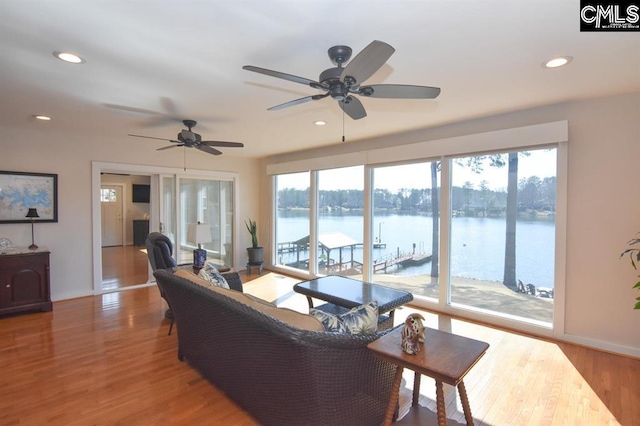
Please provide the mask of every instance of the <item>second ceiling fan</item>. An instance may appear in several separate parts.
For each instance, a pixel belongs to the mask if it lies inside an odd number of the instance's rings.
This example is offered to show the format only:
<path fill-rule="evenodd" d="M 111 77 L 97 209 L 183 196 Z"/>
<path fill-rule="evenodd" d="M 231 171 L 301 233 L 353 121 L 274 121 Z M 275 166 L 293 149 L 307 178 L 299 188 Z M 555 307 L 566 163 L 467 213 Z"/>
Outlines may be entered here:
<path fill-rule="evenodd" d="M 162 140 L 175 144 L 156 149 L 159 150 L 164 150 L 177 147 L 194 148 L 213 155 L 220 155 L 223 153 L 214 147 L 230 147 L 239 148 L 244 147 L 243 143 L 236 142 L 216 141 L 203 141 L 200 134 L 193 132 L 192 129 L 198 123 L 194 120 L 182 120 L 183 123 L 189 130 L 183 130 L 177 134 L 177 140 L 160 138 L 133 134 L 128 134 L 128 136 L 151 139 Z"/>
<path fill-rule="evenodd" d="M 414 99 L 434 99 L 440 94 L 440 88 L 414 85 L 382 84 L 366 85 L 362 84 L 382 67 L 396 50 L 386 43 L 375 40 L 366 47 L 345 66 L 352 54 L 352 49 L 347 46 L 332 46 L 328 51 L 329 58 L 336 67 L 330 68 L 322 72 L 319 77 L 319 81 L 249 65 L 243 66 L 243 69 L 286 80 L 306 85 L 327 92 L 301 98 L 268 108 L 268 110 L 276 110 L 324 98 L 330 96 L 339 103 L 340 108 L 354 120 L 366 117 L 366 112 L 361 102 L 355 95 L 377 98 Z"/>

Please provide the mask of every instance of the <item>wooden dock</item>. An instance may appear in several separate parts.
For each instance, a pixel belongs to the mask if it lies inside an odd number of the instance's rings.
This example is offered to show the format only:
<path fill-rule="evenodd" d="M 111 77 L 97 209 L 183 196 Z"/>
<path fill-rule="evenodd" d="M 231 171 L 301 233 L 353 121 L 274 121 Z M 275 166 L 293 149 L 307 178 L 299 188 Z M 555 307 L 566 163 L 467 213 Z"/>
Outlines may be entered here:
<path fill-rule="evenodd" d="M 386 272 L 388 268 L 396 266 L 403 267 L 418 266 L 431 261 L 433 255 L 422 253 L 401 253 L 395 257 L 391 254 L 379 259 L 374 262 L 374 273 L 382 272 Z"/>

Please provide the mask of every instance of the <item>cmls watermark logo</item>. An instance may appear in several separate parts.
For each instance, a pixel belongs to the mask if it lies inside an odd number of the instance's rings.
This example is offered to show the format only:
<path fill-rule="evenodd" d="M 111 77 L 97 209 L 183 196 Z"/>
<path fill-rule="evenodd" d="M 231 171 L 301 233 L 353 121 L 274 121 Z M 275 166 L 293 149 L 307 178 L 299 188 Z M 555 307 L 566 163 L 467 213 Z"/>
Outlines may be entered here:
<path fill-rule="evenodd" d="M 580 19 L 580 31 L 640 31 L 640 1 L 614 2 L 616 3 L 597 2 L 586 0 L 581 0 Z"/>

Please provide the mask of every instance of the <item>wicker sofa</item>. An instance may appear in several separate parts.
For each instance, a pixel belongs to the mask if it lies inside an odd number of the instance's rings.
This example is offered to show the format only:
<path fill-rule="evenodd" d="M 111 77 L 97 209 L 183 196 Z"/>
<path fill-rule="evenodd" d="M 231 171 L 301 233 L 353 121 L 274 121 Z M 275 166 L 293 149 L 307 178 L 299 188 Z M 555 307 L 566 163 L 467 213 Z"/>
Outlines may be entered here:
<path fill-rule="evenodd" d="M 350 335 L 311 330 L 307 318 L 316 321 L 309 316 L 281 309 L 253 297 L 230 290 L 208 288 L 195 280 L 173 270 L 155 270 L 154 275 L 173 311 L 178 329 L 178 359 L 187 362 L 261 423 L 267 425 L 375 425 L 382 424 L 392 388 L 392 383 L 397 367 L 374 357 L 365 346 L 390 330 L 364 336 Z M 296 326 L 287 318 L 292 315 L 304 321 L 304 325 Z"/>

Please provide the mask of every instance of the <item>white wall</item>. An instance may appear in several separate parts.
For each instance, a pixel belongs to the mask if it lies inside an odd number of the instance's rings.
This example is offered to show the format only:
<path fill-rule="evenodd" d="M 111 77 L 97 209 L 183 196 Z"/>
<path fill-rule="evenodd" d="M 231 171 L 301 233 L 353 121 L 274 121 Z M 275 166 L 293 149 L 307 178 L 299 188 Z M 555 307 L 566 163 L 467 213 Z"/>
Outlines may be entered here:
<path fill-rule="evenodd" d="M 92 173 L 92 161 L 174 167 L 183 168 L 183 154 L 181 150 L 157 151 L 154 144 L 133 141 L 125 136 L 118 140 L 101 139 L 100 135 L 72 134 L 58 135 L 53 132 L 49 133 L 42 123 L 29 123 L 19 128 L 12 127 L 0 129 L 0 170 L 58 174 L 58 223 L 35 224 L 35 243 L 51 250 L 51 293 L 53 301 L 93 294 L 92 211 L 91 193 Z M 209 155 L 192 149 L 187 152 L 187 168 L 192 169 L 215 170 L 239 173 L 240 219 L 258 216 L 259 191 L 256 187 L 258 166 L 257 160 L 239 158 L 226 154 L 220 157 Z M 9 237 L 16 246 L 28 246 L 31 242 L 31 229 L 29 224 L 0 224 L 0 237 Z M 243 248 L 250 244 L 250 236 L 240 228 L 238 245 Z M 239 264 L 243 265 L 245 261 L 241 256 Z"/>
<path fill-rule="evenodd" d="M 271 157 L 262 161 L 263 174 L 269 164 L 351 153 L 373 149 L 564 120 L 569 122 L 566 281 L 566 295 L 563 339 L 616 352 L 640 356 L 640 311 L 633 311 L 634 300 L 640 293 L 630 287 L 637 281 L 636 273 L 628 262 L 619 259 L 620 252 L 626 248 L 626 242 L 640 231 L 640 191 L 638 187 L 638 173 L 640 158 L 640 92 L 598 99 L 571 102 L 504 114 L 391 136 L 343 144 L 325 148 Z M 270 207 L 265 204 L 261 211 L 263 222 L 270 223 Z M 262 191 L 268 191 L 266 182 Z"/>

